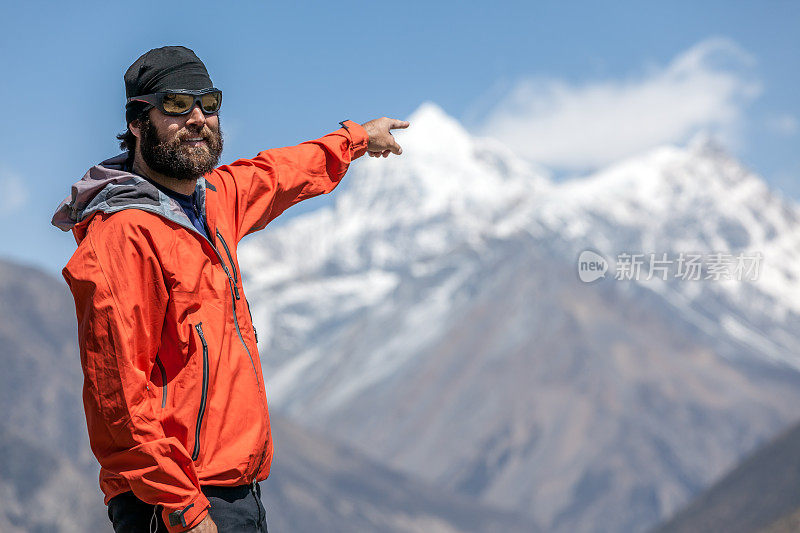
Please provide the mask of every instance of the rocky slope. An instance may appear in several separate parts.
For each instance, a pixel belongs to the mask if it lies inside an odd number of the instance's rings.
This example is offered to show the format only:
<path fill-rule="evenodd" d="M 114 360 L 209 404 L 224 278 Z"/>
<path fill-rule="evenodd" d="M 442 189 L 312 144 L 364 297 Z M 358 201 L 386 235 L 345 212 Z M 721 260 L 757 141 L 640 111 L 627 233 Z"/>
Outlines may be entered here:
<path fill-rule="evenodd" d="M 730 533 L 787 533 L 800 530 L 800 493 L 797 489 L 800 484 L 800 426 L 794 426 L 752 454 L 715 484 L 701 494 L 654 533 L 672 533 L 706 531 L 724 531 Z"/>

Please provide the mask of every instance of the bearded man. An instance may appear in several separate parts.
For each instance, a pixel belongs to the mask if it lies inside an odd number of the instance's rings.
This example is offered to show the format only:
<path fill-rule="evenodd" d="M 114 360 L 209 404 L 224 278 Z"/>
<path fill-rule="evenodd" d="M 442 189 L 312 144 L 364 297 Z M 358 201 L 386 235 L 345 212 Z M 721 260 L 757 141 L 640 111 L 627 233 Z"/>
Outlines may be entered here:
<path fill-rule="evenodd" d="M 266 513 L 261 502 L 259 483 L 269 476 L 273 450 L 264 383 L 254 328 L 237 261 L 237 246 L 242 237 L 261 229 L 294 203 L 334 190 L 353 160 L 368 152 L 375 158 L 403 152 L 389 131 L 409 123 L 384 117 L 360 125 L 349 120 L 341 122 L 341 128 L 321 138 L 292 147 L 274 149 L 216 168 L 223 145 L 218 116 L 223 94 L 215 88 L 202 61 L 188 48 L 172 46 L 151 50 L 137 59 L 125 74 L 127 131 L 118 137 L 126 152 L 91 168 L 59 206 L 52 224 L 74 234 L 78 246 L 62 273 L 75 299 L 81 360 L 84 376 L 83 398 L 91 447 L 100 465 L 100 483 L 114 531 L 267 532 Z"/>

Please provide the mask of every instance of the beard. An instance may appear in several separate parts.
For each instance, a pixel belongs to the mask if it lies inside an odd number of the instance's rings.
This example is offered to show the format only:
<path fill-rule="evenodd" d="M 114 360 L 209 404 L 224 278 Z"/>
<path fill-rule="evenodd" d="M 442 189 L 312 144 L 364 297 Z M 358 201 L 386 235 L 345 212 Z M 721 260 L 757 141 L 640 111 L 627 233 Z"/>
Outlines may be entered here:
<path fill-rule="evenodd" d="M 185 128 L 171 139 L 161 139 L 154 124 L 145 116 L 140 120 L 141 135 L 139 140 L 141 154 L 144 161 L 152 170 L 169 177 L 180 180 L 189 180 L 196 179 L 212 170 L 217 166 L 223 147 L 222 135 L 219 127 L 212 129 L 206 123 L 200 128 Z M 206 142 L 198 146 L 183 145 L 183 141 L 193 138 L 201 138 Z"/>

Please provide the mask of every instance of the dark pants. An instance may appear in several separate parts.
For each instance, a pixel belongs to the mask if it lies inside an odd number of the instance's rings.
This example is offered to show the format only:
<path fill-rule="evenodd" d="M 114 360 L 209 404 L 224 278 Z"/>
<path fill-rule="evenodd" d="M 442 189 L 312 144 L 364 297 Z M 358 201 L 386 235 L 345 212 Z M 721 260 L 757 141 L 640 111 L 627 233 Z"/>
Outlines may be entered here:
<path fill-rule="evenodd" d="M 267 533 L 266 512 L 261 501 L 260 485 L 256 484 L 231 487 L 221 487 L 207 486 L 200 488 L 211 503 L 209 513 L 220 533 L 244 532 Z M 145 503 L 134 496 L 132 492 L 127 492 L 110 499 L 108 507 L 108 514 L 113 526 L 115 533 L 147 533 L 151 532 L 166 533 L 167 531 L 161 517 L 161 509 Z"/>

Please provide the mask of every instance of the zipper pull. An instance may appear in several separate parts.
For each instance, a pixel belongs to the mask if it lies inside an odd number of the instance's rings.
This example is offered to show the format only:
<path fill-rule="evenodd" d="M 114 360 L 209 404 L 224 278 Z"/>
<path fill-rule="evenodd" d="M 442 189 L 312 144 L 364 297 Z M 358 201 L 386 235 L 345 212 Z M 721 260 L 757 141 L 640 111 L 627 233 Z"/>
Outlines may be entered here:
<path fill-rule="evenodd" d="M 239 289 L 238 291 L 238 286 L 234 283 L 233 288 L 234 286 L 234 291 L 236 300 L 239 300 L 240 298 Z"/>
<path fill-rule="evenodd" d="M 232 277 L 229 270 L 223 260 L 220 263 L 224 271 L 228 277 L 232 280 Z"/>
<path fill-rule="evenodd" d="M 254 336 L 255 338 L 256 343 L 258 343 L 258 339 L 256 327 L 253 325 Z"/>

